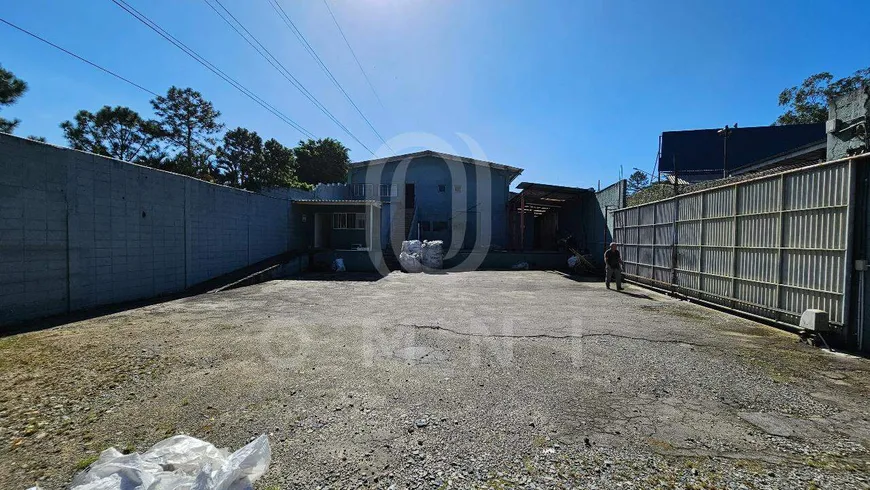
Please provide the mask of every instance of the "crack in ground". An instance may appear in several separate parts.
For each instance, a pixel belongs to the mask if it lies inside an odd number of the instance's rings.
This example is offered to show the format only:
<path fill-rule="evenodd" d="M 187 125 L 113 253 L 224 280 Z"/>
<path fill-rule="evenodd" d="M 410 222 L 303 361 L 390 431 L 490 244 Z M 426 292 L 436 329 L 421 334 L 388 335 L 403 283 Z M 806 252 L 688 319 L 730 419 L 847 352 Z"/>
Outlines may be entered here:
<path fill-rule="evenodd" d="M 453 329 L 436 325 L 398 324 L 397 326 L 402 327 L 418 329 L 439 330 L 462 336 L 488 338 L 506 338 L 525 339 L 544 338 L 558 340 L 591 338 L 592 337 L 608 337 L 647 342 L 654 343 L 677 344 L 684 344 L 696 347 L 711 347 L 710 345 L 697 343 L 684 340 L 671 340 L 653 339 L 642 337 L 637 337 L 612 333 L 599 332 L 595 332 L 576 335 L 572 334 L 561 335 L 543 334 L 484 334 L 467 332 L 463 332 Z"/>

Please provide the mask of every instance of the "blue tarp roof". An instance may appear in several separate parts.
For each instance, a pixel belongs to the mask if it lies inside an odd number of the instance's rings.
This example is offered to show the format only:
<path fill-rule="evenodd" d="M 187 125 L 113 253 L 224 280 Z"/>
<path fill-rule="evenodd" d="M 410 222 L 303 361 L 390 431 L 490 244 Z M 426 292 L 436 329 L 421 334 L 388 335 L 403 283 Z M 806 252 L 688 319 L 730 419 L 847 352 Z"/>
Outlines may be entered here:
<path fill-rule="evenodd" d="M 825 123 L 795 125 L 750 127 L 732 129 L 728 140 L 728 170 L 737 168 L 814 143 L 826 140 Z M 718 129 L 709 129 L 663 132 L 661 136 L 661 153 L 659 159 L 659 170 L 665 172 L 673 172 L 675 159 L 677 172 L 700 173 L 704 171 L 721 172 L 723 167 L 723 135 L 718 134 Z"/>

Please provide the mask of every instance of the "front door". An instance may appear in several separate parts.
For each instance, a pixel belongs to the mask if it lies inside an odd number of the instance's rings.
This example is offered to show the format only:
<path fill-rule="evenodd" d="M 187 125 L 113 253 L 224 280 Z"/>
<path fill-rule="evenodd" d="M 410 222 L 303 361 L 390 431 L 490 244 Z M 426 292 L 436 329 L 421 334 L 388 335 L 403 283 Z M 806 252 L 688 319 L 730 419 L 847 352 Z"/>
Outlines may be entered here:
<path fill-rule="evenodd" d="M 410 183 L 405 185 L 405 209 L 413 209 L 415 206 L 415 184 Z"/>
<path fill-rule="evenodd" d="M 315 220 L 314 225 L 314 242 L 313 244 L 315 248 L 325 248 L 329 247 L 329 240 L 332 223 L 331 214 L 329 213 L 316 213 L 314 216 Z"/>

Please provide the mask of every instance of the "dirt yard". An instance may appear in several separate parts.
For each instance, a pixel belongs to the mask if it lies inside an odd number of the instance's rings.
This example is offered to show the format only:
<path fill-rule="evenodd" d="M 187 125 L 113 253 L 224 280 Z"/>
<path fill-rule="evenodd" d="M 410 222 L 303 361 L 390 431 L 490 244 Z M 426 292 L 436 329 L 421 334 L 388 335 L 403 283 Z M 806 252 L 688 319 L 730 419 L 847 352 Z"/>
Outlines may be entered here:
<path fill-rule="evenodd" d="M 869 488 L 870 361 L 801 345 L 792 334 L 631 286 L 623 293 L 605 290 L 601 282 L 579 282 L 558 273 L 519 271 L 429 275 L 349 276 L 352 280 L 332 281 L 312 276 L 176 300 L 0 340 L 0 489 L 18 490 L 38 483 L 44 489 L 62 488 L 106 447 L 139 452 L 167 436 L 184 433 L 235 449 L 262 433 L 269 434 L 273 453 L 272 466 L 257 488 L 641 488 Z"/>

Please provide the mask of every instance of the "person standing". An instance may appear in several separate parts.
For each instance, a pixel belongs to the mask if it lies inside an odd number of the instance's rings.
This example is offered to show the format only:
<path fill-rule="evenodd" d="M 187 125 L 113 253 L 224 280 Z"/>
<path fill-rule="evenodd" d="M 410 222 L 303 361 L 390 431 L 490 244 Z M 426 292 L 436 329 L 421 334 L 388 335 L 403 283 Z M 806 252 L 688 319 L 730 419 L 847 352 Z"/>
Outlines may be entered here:
<path fill-rule="evenodd" d="M 610 289 L 611 280 L 615 279 L 617 288 L 617 290 L 623 290 L 622 283 L 622 270 L 623 262 L 616 243 L 611 243 L 608 249 L 604 254 L 604 260 L 606 267 L 606 285 L 607 289 Z"/>

